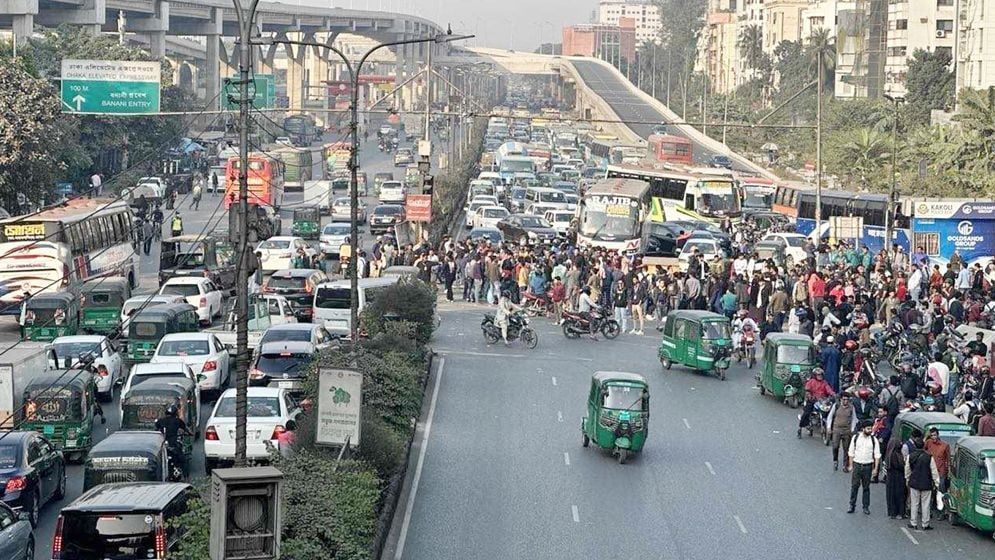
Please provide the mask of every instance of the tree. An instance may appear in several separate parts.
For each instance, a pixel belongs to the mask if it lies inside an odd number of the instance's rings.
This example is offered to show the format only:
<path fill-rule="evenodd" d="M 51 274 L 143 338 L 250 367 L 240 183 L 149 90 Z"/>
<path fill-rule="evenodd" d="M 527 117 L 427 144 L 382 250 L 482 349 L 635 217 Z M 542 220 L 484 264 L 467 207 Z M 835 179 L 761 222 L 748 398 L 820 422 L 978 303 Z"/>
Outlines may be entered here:
<path fill-rule="evenodd" d="M 880 182 L 884 165 L 888 162 L 891 154 L 891 146 L 890 137 L 885 133 L 872 128 L 866 127 L 849 131 L 841 138 L 842 142 L 835 147 L 835 162 L 831 163 L 830 167 L 856 181 L 861 190 L 869 190 L 873 184 Z"/>
<path fill-rule="evenodd" d="M 765 54 L 763 48 L 763 35 L 762 28 L 756 24 L 750 24 L 743 28 L 737 40 L 737 48 L 741 57 L 743 58 L 748 68 L 755 70 L 760 69 Z"/>
<path fill-rule="evenodd" d="M 664 86 L 664 97 L 669 90 L 672 105 L 676 101 L 685 105 L 690 98 L 698 97 L 698 93 L 690 92 L 690 83 L 698 51 L 698 41 L 704 24 L 706 5 L 705 0 L 655 0 L 660 12 L 668 16 L 661 19 L 660 42 L 656 56 L 655 76 Z"/>
<path fill-rule="evenodd" d="M 950 70 L 951 56 L 950 52 L 939 50 L 929 51 L 917 48 L 908 63 L 906 82 L 907 93 L 906 98 L 907 104 L 903 115 L 906 121 L 913 124 L 924 125 L 930 123 L 930 110 L 950 108 L 954 102 L 955 74 Z"/>
<path fill-rule="evenodd" d="M 990 87 L 985 91 L 964 89 L 960 99 L 960 110 L 956 118 L 961 124 L 966 134 L 973 132 L 978 136 L 976 157 L 982 157 L 990 169 L 995 152 L 995 87 Z"/>
<path fill-rule="evenodd" d="M 822 82 L 825 87 L 832 87 L 834 80 L 837 53 L 833 37 L 829 30 L 821 27 L 814 29 L 808 39 L 806 47 L 811 67 L 811 75 L 817 75 L 820 58 L 822 62 Z"/>

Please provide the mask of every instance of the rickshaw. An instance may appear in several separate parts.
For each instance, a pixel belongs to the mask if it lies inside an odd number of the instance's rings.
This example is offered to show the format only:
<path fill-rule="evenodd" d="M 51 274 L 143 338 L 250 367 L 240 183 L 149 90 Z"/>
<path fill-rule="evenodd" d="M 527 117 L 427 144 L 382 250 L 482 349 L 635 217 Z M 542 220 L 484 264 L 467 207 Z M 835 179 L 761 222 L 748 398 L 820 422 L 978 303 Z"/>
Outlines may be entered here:
<path fill-rule="evenodd" d="M 101 415 L 101 424 L 106 423 L 106 418 L 96 401 L 96 386 L 93 373 L 86 369 L 50 370 L 28 382 L 23 392 L 23 422 L 20 429 L 35 431 L 42 434 L 57 448 L 62 450 L 69 461 L 80 461 L 85 457 L 92 444 L 93 421 L 96 415 Z"/>
<path fill-rule="evenodd" d="M 192 380 L 179 377 L 171 377 L 158 380 L 152 379 L 131 387 L 121 399 L 121 423 L 120 430 L 154 430 L 156 420 L 165 416 L 166 407 L 175 404 L 178 408 L 178 416 L 190 427 L 194 435 L 185 437 L 183 442 L 185 451 L 188 456 L 192 452 L 193 440 L 198 433 L 196 429 L 200 424 L 199 410 L 200 406 L 199 392 L 196 383 Z"/>
<path fill-rule="evenodd" d="M 185 303 L 161 305 L 144 309 L 130 319 L 128 327 L 128 358 L 134 363 L 144 363 L 150 361 L 159 342 L 166 334 L 188 332 L 197 332 L 199 328 L 199 321 L 195 307 Z"/>
<path fill-rule="evenodd" d="M 924 437 L 930 429 L 935 427 L 941 440 L 949 444 L 952 449 L 960 438 L 971 435 L 971 426 L 952 414 L 944 412 L 908 411 L 899 413 L 895 420 L 892 432 L 892 439 L 899 438 L 900 441 L 907 441 L 916 431 Z"/>
<path fill-rule="evenodd" d="M 816 348 L 810 337 L 806 335 L 787 333 L 769 333 L 764 341 L 761 370 L 757 375 L 760 394 L 763 395 L 768 393 L 781 400 L 792 408 L 798 407 L 804 397 L 804 384 L 815 363 Z"/>
<path fill-rule="evenodd" d="M 599 448 L 611 451 L 617 457 L 619 464 L 624 464 L 630 455 L 641 451 L 648 435 L 649 405 L 648 384 L 642 376 L 633 373 L 601 371 L 593 374 L 587 401 L 587 412 L 581 424 L 583 447 L 588 447 L 592 440 Z"/>
<path fill-rule="evenodd" d="M 103 483 L 146 482 L 164 482 L 168 480 L 168 452 L 165 437 L 161 433 L 154 431 L 119 431 L 109 435 L 93 447 L 84 463 L 83 480 L 83 492 Z"/>
<path fill-rule="evenodd" d="M 683 364 L 697 372 L 712 373 L 724 381 L 726 378 L 725 371 L 729 368 L 732 345 L 730 320 L 724 316 L 713 312 L 695 310 L 675 310 L 667 314 L 663 328 L 663 336 L 658 352 L 658 356 L 664 368 L 669 370 L 674 363 Z"/>
<path fill-rule="evenodd" d="M 131 296 L 131 287 L 127 279 L 123 277 L 104 277 L 91 280 L 83 284 L 81 288 L 80 303 L 82 309 L 81 318 L 81 327 L 85 332 L 110 335 L 119 327 L 121 311 L 125 303 Z"/>
<path fill-rule="evenodd" d="M 20 320 L 20 332 L 22 340 L 51 341 L 60 336 L 76 335 L 78 331 L 80 310 L 78 297 L 68 292 L 37 293 L 22 304 Z"/>
<path fill-rule="evenodd" d="M 321 227 L 320 210 L 317 206 L 294 209 L 293 214 L 292 235 L 300 237 L 304 239 L 311 240 L 318 239 Z"/>
<path fill-rule="evenodd" d="M 949 469 L 949 487 L 944 499 L 952 526 L 961 523 L 988 533 L 995 531 L 995 437 L 970 436 L 959 439 L 953 449 Z"/>

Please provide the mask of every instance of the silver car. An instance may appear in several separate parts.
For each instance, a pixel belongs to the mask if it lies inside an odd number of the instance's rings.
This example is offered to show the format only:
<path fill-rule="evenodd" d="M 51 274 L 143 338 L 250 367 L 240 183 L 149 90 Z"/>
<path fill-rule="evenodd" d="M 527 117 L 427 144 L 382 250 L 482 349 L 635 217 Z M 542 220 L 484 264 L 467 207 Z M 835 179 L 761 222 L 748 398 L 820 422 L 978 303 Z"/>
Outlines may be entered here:
<path fill-rule="evenodd" d="M 35 546 L 28 511 L 17 513 L 4 503 L 0 502 L 0 558 L 15 560 L 33 560 Z"/>
<path fill-rule="evenodd" d="M 341 247 L 349 237 L 350 233 L 350 223 L 346 222 L 332 222 L 324 226 L 319 237 L 319 248 L 322 255 L 339 255 Z"/>
<path fill-rule="evenodd" d="M 336 197 L 332 203 L 331 208 L 331 217 L 333 221 L 343 221 L 347 222 L 351 220 L 351 206 L 350 197 Z M 358 198 L 357 218 L 358 224 L 365 224 L 367 221 L 367 206 L 365 201 Z"/>

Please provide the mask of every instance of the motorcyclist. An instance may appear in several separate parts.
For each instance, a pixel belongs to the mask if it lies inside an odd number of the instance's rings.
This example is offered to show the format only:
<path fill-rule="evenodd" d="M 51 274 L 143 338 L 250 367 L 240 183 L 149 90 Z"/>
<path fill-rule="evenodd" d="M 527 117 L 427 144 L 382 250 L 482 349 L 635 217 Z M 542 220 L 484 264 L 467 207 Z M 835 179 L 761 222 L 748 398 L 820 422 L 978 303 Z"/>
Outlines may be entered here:
<path fill-rule="evenodd" d="M 182 443 L 179 438 L 183 435 L 192 435 L 184 421 L 178 417 L 178 406 L 171 404 L 166 408 L 164 416 L 156 420 L 155 425 L 156 430 L 164 435 L 168 446 L 171 460 L 175 461 L 183 473 L 186 474 L 186 458 L 182 450 Z"/>
<path fill-rule="evenodd" d="M 750 317 L 747 309 L 741 309 L 732 324 L 733 330 L 733 346 L 742 352 L 744 350 L 743 343 L 745 339 L 744 334 L 751 334 L 755 337 L 757 332 L 759 331 L 759 327 L 755 321 Z"/>
<path fill-rule="evenodd" d="M 164 215 L 162 210 L 160 206 L 156 205 L 152 213 L 152 221 L 156 228 L 156 238 L 161 237 L 161 232 L 164 219 Z"/>
<path fill-rule="evenodd" d="M 511 294 L 504 290 L 499 298 L 497 311 L 495 315 L 495 322 L 500 329 L 505 345 L 509 345 L 508 334 L 508 330 L 509 322 L 512 318 L 513 312 L 521 310 L 521 307 L 513 303 L 510 298 Z"/>
<path fill-rule="evenodd" d="M 591 295 L 591 288 L 588 286 L 583 286 L 578 302 L 578 312 L 589 325 L 593 319 L 592 315 L 592 311 L 601 311 L 601 306 L 595 302 Z M 592 326 L 590 329 L 590 335 L 592 339 L 596 339 L 596 331 Z"/>
<path fill-rule="evenodd" d="M 817 367 L 812 370 L 812 375 L 806 382 L 804 386 L 805 400 L 805 405 L 800 418 L 796 437 L 801 438 L 802 429 L 808 427 L 810 423 L 810 418 L 814 409 L 815 404 L 820 400 L 824 398 L 835 396 L 835 392 L 833 388 L 824 378 L 824 369 Z"/>

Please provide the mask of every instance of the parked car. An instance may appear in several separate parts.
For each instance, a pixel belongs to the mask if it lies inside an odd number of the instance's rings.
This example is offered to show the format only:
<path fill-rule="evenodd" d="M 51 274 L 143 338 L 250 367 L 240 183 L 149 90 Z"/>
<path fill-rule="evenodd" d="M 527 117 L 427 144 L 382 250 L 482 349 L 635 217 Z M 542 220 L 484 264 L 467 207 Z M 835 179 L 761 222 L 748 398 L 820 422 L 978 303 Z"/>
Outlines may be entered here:
<path fill-rule="evenodd" d="M 304 253 L 310 257 L 317 256 L 317 251 L 308 245 L 302 238 L 293 236 L 280 236 L 261 241 L 255 250 L 261 254 L 260 261 L 260 266 L 265 273 L 283 269 L 291 268 L 293 259 L 299 250 L 303 249 Z"/>
<path fill-rule="evenodd" d="M 558 236 L 551 225 L 540 216 L 525 214 L 513 214 L 497 224 L 497 228 L 501 231 L 505 239 L 516 243 L 524 241 L 530 243 L 552 242 Z"/>
<path fill-rule="evenodd" d="M 319 237 L 319 249 L 323 258 L 332 257 L 339 257 L 341 246 L 349 239 L 351 228 L 351 223 L 332 222 L 324 226 Z"/>
<path fill-rule="evenodd" d="M 312 307 L 313 293 L 316 286 L 328 280 L 324 272 L 313 269 L 287 269 L 274 272 L 264 283 L 262 290 L 265 294 L 277 294 L 286 298 L 292 305 L 295 317 L 300 321 L 305 322 L 310 321 L 313 311 Z"/>
<path fill-rule="evenodd" d="M 2 502 L 16 511 L 26 512 L 32 527 L 37 525 L 41 508 L 51 501 L 63 499 L 66 491 L 66 463 L 62 453 L 43 436 L 33 431 L 12 431 L 6 433 L 0 443 L 0 480 L 3 484 L 2 491 Z M 4 545 L 0 542 L 0 551 Z"/>
<path fill-rule="evenodd" d="M 5 504 L 0 503 L 0 558 L 9 558 L 13 560 L 34 560 L 35 544 L 32 532 L 32 526 L 28 518 L 29 513 L 15 511 Z"/>
<path fill-rule="evenodd" d="M 114 343 L 108 337 L 101 335 L 75 335 L 71 336 L 58 337 L 51 343 L 50 348 L 54 351 L 55 357 L 49 359 L 49 367 L 53 369 L 63 368 L 68 360 L 73 363 L 90 360 L 97 372 L 96 382 L 97 386 L 97 397 L 107 403 L 113 399 L 113 391 L 117 384 L 124 380 L 124 358 Z"/>
<path fill-rule="evenodd" d="M 210 325 L 213 319 L 220 316 L 224 308 L 224 293 L 207 278 L 187 277 L 176 277 L 168 280 L 162 285 L 159 291 L 159 295 L 176 295 L 183 296 L 189 304 L 197 308 L 197 316 L 202 325 Z"/>
<path fill-rule="evenodd" d="M 383 204 L 375 208 L 369 220 L 370 229 L 371 233 L 378 233 L 390 232 L 395 225 L 403 221 L 405 216 L 404 207 L 400 205 L 390 204 Z"/>
<path fill-rule="evenodd" d="M 247 431 L 246 458 L 255 461 L 266 461 L 269 456 L 268 442 L 271 446 L 278 447 L 278 436 L 286 430 L 288 422 L 294 420 L 299 412 L 292 402 L 286 389 L 265 387 L 249 387 L 247 394 Z M 207 422 L 204 435 L 205 471 L 209 473 L 220 465 L 232 463 L 235 457 L 236 389 L 228 389 L 219 398 Z"/>
<path fill-rule="evenodd" d="M 152 364 L 159 363 L 180 362 L 187 365 L 197 377 L 198 385 L 202 391 L 221 391 L 231 380 L 231 358 L 226 348 L 213 333 L 177 333 L 166 335 L 159 343 L 151 360 Z"/>
<path fill-rule="evenodd" d="M 342 221 L 347 222 L 351 221 L 351 204 L 350 197 L 336 197 L 332 202 L 330 215 L 333 221 Z M 360 224 L 365 224 L 368 218 L 367 211 L 367 204 L 362 198 L 358 199 L 357 214 L 357 222 Z"/>

